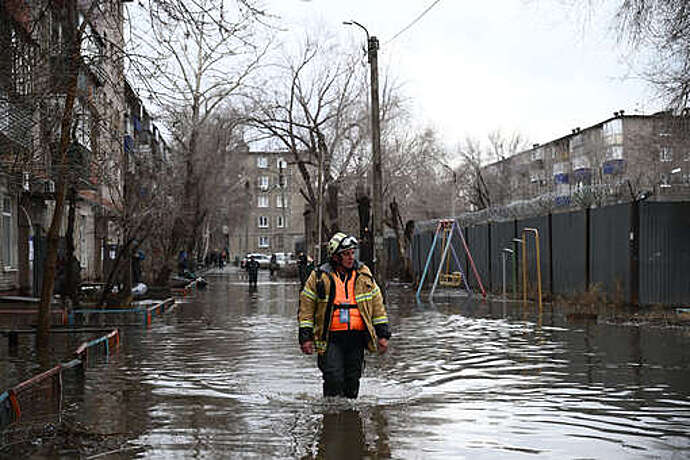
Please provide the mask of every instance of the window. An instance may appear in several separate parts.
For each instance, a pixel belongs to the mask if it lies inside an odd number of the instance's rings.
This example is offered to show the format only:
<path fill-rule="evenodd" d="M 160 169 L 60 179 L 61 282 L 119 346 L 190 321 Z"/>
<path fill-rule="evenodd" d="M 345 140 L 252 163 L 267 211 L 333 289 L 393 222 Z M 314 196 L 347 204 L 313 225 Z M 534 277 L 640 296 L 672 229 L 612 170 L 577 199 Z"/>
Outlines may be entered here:
<path fill-rule="evenodd" d="M 569 148 L 571 156 L 573 157 L 582 156 L 584 149 L 584 139 L 582 134 L 577 134 L 570 139 L 569 144 Z"/>
<path fill-rule="evenodd" d="M 258 207 L 261 208 L 265 208 L 269 207 L 269 201 L 268 196 L 259 196 L 258 199 Z"/>
<path fill-rule="evenodd" d="M 605 158 L 607 160 L 622 160 L 623 158 L 623 146 L 621 145 L 615 145 L 613 146 L 609 146 L 606 151 Z"/>
<path fill-rule="evenodd" d="M 257 160 L 257 167 L 263 169 L 267 168 L 268 166 L 268 161 L 266 157 L 258 157 Z"/>
<path fill-rule="evenodd" d="M 264 216 L 259 216 L 258 219 L 258 227 L 261 228 L 268 228 L 269 226 L 269 221 L 268 217 Z"/>
<path fill-rule="evenodd" d="M 259 236 L 258 239 L 258 246 L 261 248 L 266 248 L 270 247 L 270 240 L 268 236 Z"/>
<path fill-rule="evenodd" d="M 75 100 L 74 107 L 74 113 L 73 117 L 76 128 L 75 133 L 77 142 L 91 151 L 91 118 L 89 110 L 82 104 L 79 101 Z"/>
<path fill-rule="evenodd" d="M 286 162 L 283 158 L 279 158 L 277 161 L 277 167 L 279 170 L 282 169 L 286 169 L 287 167 L 287 160 Z"/>
<path fill-rule="evenodd" d="M 618 118 L 612 120 L 608 122 L 603 125 L 603 139 L 605 145 L 621 145 L 623 142 L 623 124 L 622 119 Z"/>
<path fill-rule="evenodd" d="M 284 216 L 277 216 L 277 228 L 283 228 L 285 227 L 285 223 L 283 217 Z"/>
<path fill-rule="evenodd" d="M 543 160 L 544 156 L 544 151 L 542 147 L 535 149 L 531 152 L 531 159 L 532 161 L 536 161 Z"/>
<path fill-rule="evenodd" d="M 281 208 L 286 207 L 285 205 L 287 200 L 284 200 L 283 196 L 281 195 L 277 195 L 276 202 L 276 207 Z"/>
<path fill-rule="evenodd" d="M 268 190 L 269 186 L 269 177 L 267 176 L 262 176 L 258 177 L 258 185 L 261 190 Z"/>
<path fill-rule="evenodd" d="M 672 161 L 673 157 L 673 152 L 671 147 L 663 146 L 661 147 L 660 148 L 660 156 L 659 158 L 661 162 L 668 162 Z"/>
<path fill-rule="evenodd" d="M 11 200 L 7 197 L 2 197 L 2 220 L 1 224 L 2 234 L 2 261 L 5 266 L 14 266 L 15 262 L 13 252 L 13 244 L 12 244 L 14 235 L 13 226 L 13 217 Z"/>
<path fill-rule="evenodd" d="M 31 78 L 33 62 L 33 50 L 31 46 L 27 46 L 25 42 L 21 38 L 16 30 L 13 28 L 10 33 L 11 48 L 14 52 L 12 67 L 12 78 L 15 84 L 15 92 L 19 95 L 27 95 L 31 93 L 32 89 L 32 83 Z"/>
<path fill-rule="evenodd" d="M 87 215 L 79 215 L 78 235 L 79 247 L 80 260 L 83 266 L 88 263 L 87 238 Z"/>
<path fill-rule="evenodd" d="M 63 28 L 62 19 L 58 11 L 53 10 L 49 16 L 49 38 L 48 42 L 49 54 L 52 56 L 61 54 L 65 45 L 63 38 Z"/>

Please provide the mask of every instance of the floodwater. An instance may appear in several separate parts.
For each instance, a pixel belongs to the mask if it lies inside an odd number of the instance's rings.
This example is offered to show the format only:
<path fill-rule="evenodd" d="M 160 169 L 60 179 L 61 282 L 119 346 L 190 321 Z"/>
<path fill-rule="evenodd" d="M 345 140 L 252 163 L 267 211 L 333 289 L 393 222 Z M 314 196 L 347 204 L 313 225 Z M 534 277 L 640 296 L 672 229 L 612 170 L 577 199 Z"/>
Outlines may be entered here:
<path fill-rule="evenodd" d="M 78 420 L 95 432 L 123 434 L 127 445 L 117 455 L 123 457 L 177 458 L 532 458 L 689 458 L 690 452 L 690 334 L 688 329 L 608 323 L 594 319 L 572 319 L 547 305 L 540 316 L 534 307 L 439 297 L 435 303 L 416 304 L 413 292 L 401 286 L 389 287 L 389 315 L 394 333 L 388 355 L 368 357 L 358 401 L 324 400 L 321 396 L 321 379 L 313 357 L 300 354 L 297 342 L 297 283 L 271 282 L 262 272 L 257 291 L 251 293 L 232 268 L 222 275 L 209 276 L 209 288 L 185 299 L 149 327 L 123 327 L 121 348 L 111 357 L 92 364 L 82 373 L 65 379 L 65 419 Z"/>

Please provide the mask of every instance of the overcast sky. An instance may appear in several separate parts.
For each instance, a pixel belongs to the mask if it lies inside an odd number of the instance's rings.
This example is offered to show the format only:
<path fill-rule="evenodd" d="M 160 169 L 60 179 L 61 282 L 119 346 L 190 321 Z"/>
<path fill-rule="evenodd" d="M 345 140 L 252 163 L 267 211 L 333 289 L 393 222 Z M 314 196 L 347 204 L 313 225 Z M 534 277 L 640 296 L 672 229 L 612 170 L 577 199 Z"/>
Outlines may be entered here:
<path fill-rule="evenodd" d="M 445 0 L 265 0 L 268 9 L 282 17 L 281 24 L 295 34 L 315 28 L 343 36 L 343 40 L 365 40 L 364 31 L 343 25 L 342 21 L 352 19 L 364 25 L 381 43 L 380 60 L 404 85 L 404 92 L 414 100 L 417 122 L 435 126 L 450 146 L 468 135 L 479 138 L 498 128 L 508 133 L 518 131 L 532 142 L 543 143 L 570 133 L 572 128 L 589 126 L 610 117 L 614 111 L 623 109 L 628 113 L 651 113 L 661 107 L 645 84 L 631 77 L 630 66 L 611 29 L 611 14 L 603 11 L 593 16 L 566 4 L 570 0 L 501 0 L 481 1 Z M 435 2 L 433 7 L 406 31 L 392 39 Z"/>

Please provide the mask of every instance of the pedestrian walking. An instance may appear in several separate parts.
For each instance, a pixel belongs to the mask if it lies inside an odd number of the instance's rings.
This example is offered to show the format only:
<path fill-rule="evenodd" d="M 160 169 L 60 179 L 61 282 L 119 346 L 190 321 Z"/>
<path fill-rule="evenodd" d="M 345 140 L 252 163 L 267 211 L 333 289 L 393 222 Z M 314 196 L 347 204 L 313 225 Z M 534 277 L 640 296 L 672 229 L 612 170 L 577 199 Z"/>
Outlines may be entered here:
<path fill-rule="evenodd" d="M 249 287 L 257 287 L 257 281 L 258 275 L 259 265 L 258 261 L 256 261 L 254 256 L 251 256 L 249 260 L 245 263 L 245 270 L 247 271 L 249 280 Z"/>
<path fill-rule="evenodd" d="M 178 255 L 178 271 L 179 275 L 183 275 L 186 270 L 187 272 L 188 266 L 188 255 L 186 251 L 185 250 L 181 250 Z"/>
<path fill-rule="evenodd" d="M 302 352 L 306 354 L 317 352 L 317 364 L 322 373 L 324 396 L 342 396 L 353 399 L 358 396 L 360 379 L 364 360 L 364 349 L 374 352 L 385 353 L 391 336 L 387 315 L 381 292 L 368 267 L 355 259 L 355 250 L 358 246 L 357 238 L 338 232 L 329 241 L 327 251 L 328 261 L 311 272 L 300 295 L 298 318 L 299 324 L 299 341 Z"/>
<path fill-rule="evenodd" d="M 219 252 L 218 254 L 217 263 L 217 268 L 221 269 L 222 270 L 224 266 L 224 257 L 225 257 L 223 252 Z"/>
<path fill-rule="evenodd" d="M 272 254 L 270 258 L 269 264 L 270 278 L 273 279 L 275 273 L 278 269 L 277 257 L 276 254 Z"/>

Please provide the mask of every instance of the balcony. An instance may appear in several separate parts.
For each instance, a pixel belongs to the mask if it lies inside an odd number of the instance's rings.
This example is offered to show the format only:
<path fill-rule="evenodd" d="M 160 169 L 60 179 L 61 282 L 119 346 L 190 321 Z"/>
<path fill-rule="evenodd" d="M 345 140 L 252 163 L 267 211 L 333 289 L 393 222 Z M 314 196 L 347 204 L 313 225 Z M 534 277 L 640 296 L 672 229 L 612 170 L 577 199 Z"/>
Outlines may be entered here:
<path fill-rule="evenodd" d="M 605 175 L 614 175 L 623 174 L 625 171 L 625 161 L 621 159 L 610 159 L 612 160 L 607 159 L 604 164 L 602 168 L 602 173 Z"/>
<path fill-rule="evenodd" d="M 544 165 L 544 149 L 540 147 L 536 149 L 531 152 L 530 157 L 531 169 L 543 169 Z"/>
<path fill-rule="evenodd" d="M 91 166 L 92 152 L 84 146 L 75 142 L 68 147 L 67 154 L 68 159 L 67 164 L 68 168 L 67 175 L 67 179 L 82 189 L 84 185 L 91 185 Z M 58 157 L 57 151 L 53 157 L 52 167 L 53 165 L 53 176 L 56 181 L 57 177 L 60 158 Z"/>
<path fill-rule="evenodd" d="M 624 157 L 623 146 L 621 145 L 615 145 L 606 147 L 605 158 L 605 162 L 616 161 L 622 161 Z"/>
<path fill-rule="evenodd" d="M 572 158 L 571 162 L 573 171 L 576 171 L 585 169 L 589 169 L 591 166 L 589 157 L 585 156 L 579 156 Z"/>
<path fill-rule="evenodd" d="M 569 168 L 569 166 L 567 162 L 557 162 L 559 163 L 554 163 L 553 168 L 553 173 L 554 177 L 555 175 L 564 174 L 568 172 Z"/>
<path fill-rule="evenodd" d="M 27 149 L 31 147 L 31 133 L 33 121 L 32 116 L 32 109 L 27 105 L 10 101 L 9 96 L 4 91 L 0 90 L 0 136 L 19 147 Z"/>

